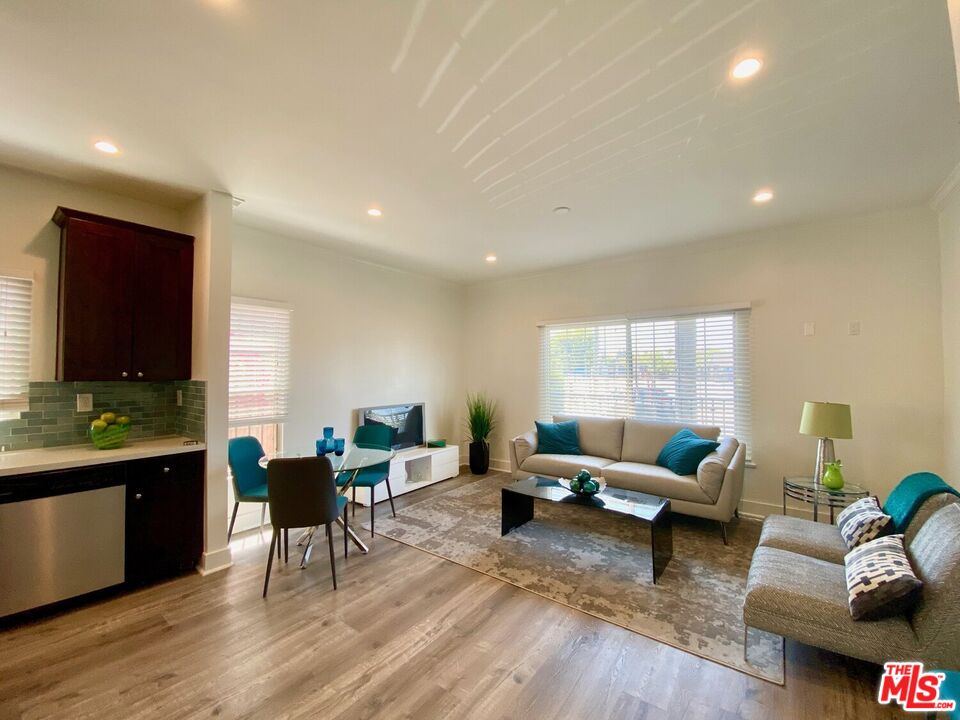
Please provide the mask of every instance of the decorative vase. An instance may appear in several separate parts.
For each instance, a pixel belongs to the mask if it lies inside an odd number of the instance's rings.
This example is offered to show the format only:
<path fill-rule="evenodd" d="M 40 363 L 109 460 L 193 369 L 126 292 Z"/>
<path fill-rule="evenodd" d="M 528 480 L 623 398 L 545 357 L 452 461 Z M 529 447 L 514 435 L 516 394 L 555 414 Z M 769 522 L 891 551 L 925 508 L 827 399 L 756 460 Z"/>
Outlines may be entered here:
<path fill-rule="evenodd" d="M 335 444 L 334 449 L 335 455 L 339 457 L 343 455 L 345 451 L 345 438 L 335 438 Z"/>
<path fill-rule="evenodd" d="M 825 464 L 825 471 L 821 482 L 824 487 L 830 490 L 839 490 L 843 488 L 844 484 L 844 480 L 842 472 L 842 464 L 839 460 L 835 462 Z"/>
<path fill-rule="evenodd" d="M 323 428 L 323 435 L 324 439 L 332 439 L 334 436 L 334 428 L 329 426 Z"/>
<path fill-rule="evenodd" d="M 469 464 L 472 473 L 476 475 L 483 475 L 487 473 L 489 468 L 490 450 L 489 444 L 485 441 L 478 441 L 469 443 Z"/>

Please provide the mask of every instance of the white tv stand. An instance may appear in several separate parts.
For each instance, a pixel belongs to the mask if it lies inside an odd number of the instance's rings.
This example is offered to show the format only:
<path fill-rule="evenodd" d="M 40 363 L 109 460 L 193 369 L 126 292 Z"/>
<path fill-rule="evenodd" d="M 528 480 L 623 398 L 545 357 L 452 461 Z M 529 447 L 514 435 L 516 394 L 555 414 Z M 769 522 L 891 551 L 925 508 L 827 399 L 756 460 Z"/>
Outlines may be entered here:
<path fill-rule="evenodd" d="M 389 479 L 393 497 L 454 477 L 459 474 L 459 446 L 451 445 L 443 448 L 418 447 L 398 451 L 390 464 Z M 363 506 L 370 506 L 371 488 L 359 486 L 356 490 L 356 501 Z M 389 499 L 385 482 L 373 487 L 376 503 Z M 348 490 L 347 497 L 353 499 L 353 490 Z"/>

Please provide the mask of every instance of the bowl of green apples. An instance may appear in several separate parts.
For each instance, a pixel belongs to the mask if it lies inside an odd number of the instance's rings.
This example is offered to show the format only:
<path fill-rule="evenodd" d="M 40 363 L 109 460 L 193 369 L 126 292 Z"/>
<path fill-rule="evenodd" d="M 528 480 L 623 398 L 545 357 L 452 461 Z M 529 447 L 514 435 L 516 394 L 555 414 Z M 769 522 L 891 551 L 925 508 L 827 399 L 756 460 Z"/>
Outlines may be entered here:
<path fill-rule="evenodd" d="M 568 480 L 564 478 L 559 480 L 560 485 L 566 489 L 578 495 L 585 496 L 593 496 L 603 491 L 607 485 L 603 478 L 596 478 L 591 475 L 589 471 L 585 469 L 581 469 L 578 473 Z"/>
<path fill-rule="evenodd" d="M 99 418 L 92 421 L 89 433 L 92 441 L 96 448 L 101 450 L 118 448 L 123 444 L 130 432 L 131 420 L 129 416 L 119 416 L 109 411 L 101 414 Z"/>

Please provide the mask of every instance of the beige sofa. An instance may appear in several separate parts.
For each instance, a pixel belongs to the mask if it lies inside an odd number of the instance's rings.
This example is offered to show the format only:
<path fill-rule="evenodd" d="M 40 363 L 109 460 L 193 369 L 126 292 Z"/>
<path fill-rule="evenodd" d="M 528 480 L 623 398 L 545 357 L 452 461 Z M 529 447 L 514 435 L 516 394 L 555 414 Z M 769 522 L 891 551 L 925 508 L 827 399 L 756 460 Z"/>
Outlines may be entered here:
<path fill-rule="evenodd" d="M 669 498 L 673 511 L 719 521 L 726 543 L 726 523 L 735 515 L 742 491 L 746 447 L 731 436 L 719 437 L 720 428 L 710 426 L 653 422 L 630 419 L 614 419 L 556 415 L 554 421 L 578 420 L 581 455 L 537 454 L 537 432 L 530 431 L 511 440 L 508 449 L 512 473 L 515 479 L 524 479 L 533 475 L 552 477 L 570 477 L 583 468 L 604 478 L 609 486 L 637 491 Z M 685 426 L 705 439 L 720 440 L 720 446 L 701 462 L 695 475 L 681 476 L 655 463 L 661 449 L 674 434 Z"/>

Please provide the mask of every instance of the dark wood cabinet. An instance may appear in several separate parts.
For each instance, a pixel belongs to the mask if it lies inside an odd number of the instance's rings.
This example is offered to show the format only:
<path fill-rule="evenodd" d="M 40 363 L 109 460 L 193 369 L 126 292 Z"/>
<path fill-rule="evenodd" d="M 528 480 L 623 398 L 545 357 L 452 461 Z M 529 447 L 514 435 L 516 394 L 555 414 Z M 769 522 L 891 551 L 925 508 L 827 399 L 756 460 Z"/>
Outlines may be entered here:
<path fill-rule="evenodd" d="M 125 569 L 125 579 L 128 584 L 143 584 L 191 570 L 198 564 L 202 553 L 203 537 L 204 451 L 127 462 Z"/>
<path fill-rule="evenodd" d="M 191 375 L 193 269 L 193 240 L 191 236 L 60 207 L 52 218 L 61 228 L 61 241 L 58 316 L 57 380 L 66 381 L 124 380 L 159 381 L 189 379 Z"/>

